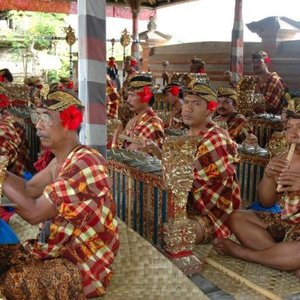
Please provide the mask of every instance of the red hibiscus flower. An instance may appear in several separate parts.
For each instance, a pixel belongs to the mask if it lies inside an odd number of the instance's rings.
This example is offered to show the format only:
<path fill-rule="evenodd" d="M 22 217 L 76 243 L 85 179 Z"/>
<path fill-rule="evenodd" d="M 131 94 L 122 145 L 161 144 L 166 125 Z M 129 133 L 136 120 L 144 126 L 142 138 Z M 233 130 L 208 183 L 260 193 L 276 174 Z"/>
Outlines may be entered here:
<path fill-rule="evenodd" d="M 83 115 L 81 111 L 74 105 L 72 105 L 60 113 L 60 117 L 63 127 L 64 127 L 70 130 L 77 130 L 79 127 L 83 120 Z"/>
<path fill-rule="evenodd" d="M 264 57 L 264 62 L 267 64 L 269 64 L 271 61 L 270 57 L 266 57 L 265 59 Z"/>
<path fill-rule="evenodd" d="M 141 92 L 137 92 L 137 93 L 140 97 L 140 101 L 143 103 L 148 103 L 152 97 L 153 95 L 149 87 L 148 86 L 144 86 L 146 87 L 143 87 L 143 91 Z"/>
<path fill-rule="evenodd" d="M 179 94 L 179 89 L 180 91 L 179 86 L 172 86 L 170 89 L 170 93 L 174 96 L 178 96 Z"/>
<path fill-rule="evenodd" d="M 212 101 L 208 101 L 207 105 L 207 109 L 211 111 L 215 111 L 215 109 L 216 109 L 218 104 L 216 103 L 218 102 Z"/>
<path fill-rule="evenodd" d="M 73 81 L 69 81 L 67 84 L 67 89 L 73 89 L 74 87 L 74 82 Z"/>

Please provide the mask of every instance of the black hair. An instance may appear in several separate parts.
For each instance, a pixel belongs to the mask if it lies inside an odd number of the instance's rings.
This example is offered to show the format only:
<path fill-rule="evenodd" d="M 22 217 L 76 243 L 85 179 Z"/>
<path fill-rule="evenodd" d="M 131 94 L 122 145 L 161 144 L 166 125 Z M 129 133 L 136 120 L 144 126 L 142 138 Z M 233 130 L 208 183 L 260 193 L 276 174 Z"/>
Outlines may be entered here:
<path fill-rule="evenodd" d="M 10 82 L 14 81 L 13 80 L 13 76 L 11 72 L 10 73 L 9 69 L 5 68 L 3 69 L 2 70 L 1 68 L 0 73 L 2 73 L 5 78 Z"/>

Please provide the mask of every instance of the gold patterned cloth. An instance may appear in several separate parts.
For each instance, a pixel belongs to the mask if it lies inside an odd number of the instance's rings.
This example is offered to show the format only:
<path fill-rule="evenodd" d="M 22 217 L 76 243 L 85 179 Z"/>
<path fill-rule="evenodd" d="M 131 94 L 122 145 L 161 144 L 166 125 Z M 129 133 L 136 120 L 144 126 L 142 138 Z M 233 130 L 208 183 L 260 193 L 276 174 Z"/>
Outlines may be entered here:
<path fill-rule="evenodd" d="M 65 259 L 59 258 L 41 261 L 35 259 L 25 251 L 21 244 L 16 245 L 0 245 L 0 295 L 7 297 L 7 299 L 25 300 L 46 299 L 69 300 L 77 299 L 82 300 L 86 298 L 83 292 L 81 275 L 75 264 Z"/>
<path fill-rule="evenodd" d="M 236 103 L 237 99 L 237 94 L 236 90 L 232 89 L 233 88 L 219 87 L 217 90 L 217 96 L 223 98 L 228 98 L 232 100 Z"/>
<path fill-rule="evenodd" d="M 189 85 L 186 91 L 187 94 L 195 95 L 199 96 L 209 102 L 210 101 L 218 102 L 217 101 L 217 95 L 216 91 L 209 86 L 209 85 L 201 83 L 196 80 L 193 80 Z"/>
<path fill-rule="evenodd" d="M 42 107 L 55 111 L 60 112 L 72 106 L 75 106 L 80 109 L 83 109 L 84 107 L 79 99 L 70 93 L 69 93 L 65 91 L 56 91 L 49 93 L 46 98 L 42 99 L 42 104 L 41 102 Z"/>

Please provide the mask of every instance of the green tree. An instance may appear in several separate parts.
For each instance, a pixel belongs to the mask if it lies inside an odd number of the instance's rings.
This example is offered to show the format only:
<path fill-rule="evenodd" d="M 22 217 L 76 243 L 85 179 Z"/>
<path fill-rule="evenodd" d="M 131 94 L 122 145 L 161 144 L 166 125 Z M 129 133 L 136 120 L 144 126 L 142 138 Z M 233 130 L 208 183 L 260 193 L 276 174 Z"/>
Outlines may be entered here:
<path fill-rule="evenodd" d="M 10 51 L 13 55 L 15 61 L 23 61 L 25 76 L 27 71 L 27 65 L 29 61 L 34 61 L 37 51 L 44 51 L 49 54 L 56 54 L 56 48 L 54 44 L 53 38 L 57 36 L 63 36 L 66 25 L 65 20 L 66 14 L 56 14 L 16 11 L 9 11 L 6 15 L 7 18 L 11 19 L 13 28 L 6 33 L 7 40 L 11 42 L 11 46 Z M 67 55 L 63 56 L 61 56 L 62 66 L 62 70 L 57 71 L 51 70 L 47 70 L 48 75 L 50 72 L 52 80 L 58 80 L 59 77 L 67 75 L 66 68 L 68 61 Z M 68 53 L 68 45 L 65 43 L 65 52 Z"/>

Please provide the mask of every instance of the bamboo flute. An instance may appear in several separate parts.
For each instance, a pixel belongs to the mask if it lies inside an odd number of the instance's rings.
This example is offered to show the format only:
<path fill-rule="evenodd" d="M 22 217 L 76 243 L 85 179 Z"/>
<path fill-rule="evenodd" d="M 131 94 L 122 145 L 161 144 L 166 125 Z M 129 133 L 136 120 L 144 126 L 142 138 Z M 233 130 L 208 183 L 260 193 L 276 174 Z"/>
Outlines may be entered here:
<path fill-rule="evenodd" d="M 294 143 L 292 143 L 289 150 L 287 157 L 287 166 L 288 168 L 291 162 L 292 157 L 295 150 L 296 144 Z M 281 184 L 278 184 L 276 191 L 279 192 L 281 192 L 282 186 Z"/>

